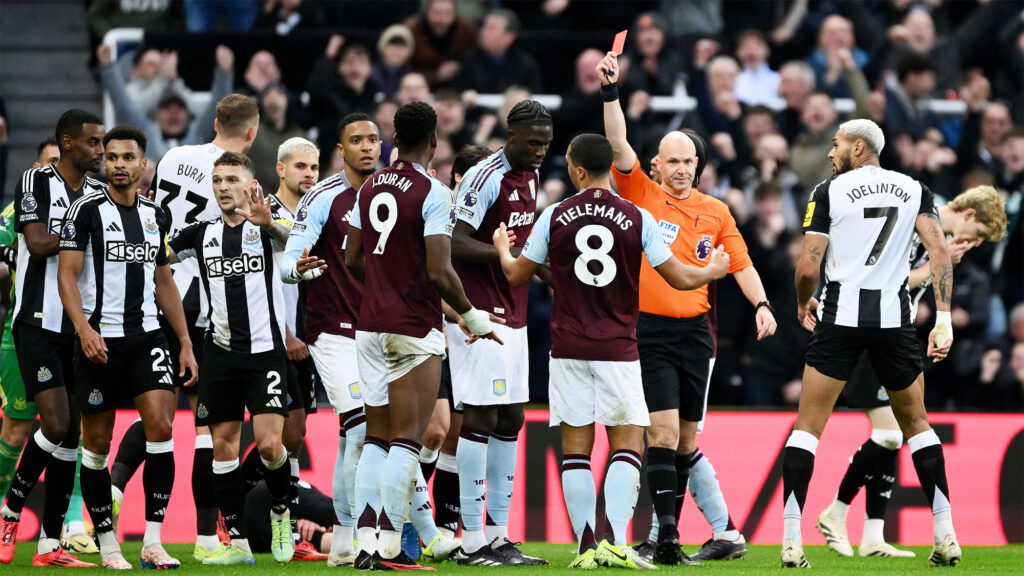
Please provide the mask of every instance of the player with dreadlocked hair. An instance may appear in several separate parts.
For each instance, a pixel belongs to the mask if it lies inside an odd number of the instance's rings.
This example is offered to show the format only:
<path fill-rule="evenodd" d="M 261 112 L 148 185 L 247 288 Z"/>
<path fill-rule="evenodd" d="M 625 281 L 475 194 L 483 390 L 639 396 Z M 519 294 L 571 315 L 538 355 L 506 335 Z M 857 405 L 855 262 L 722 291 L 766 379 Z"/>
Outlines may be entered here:
<path fill-rule="evenodd" d="M 513 107 L 507 117 L 509 133 L 507 146 L 477 163 L 464 174 L 456 201 L 456 224 L 452 239 L 452 259 L 470 300 L 485 311 L 502 318 L 507 324 L 495 326 L 495 331 L 505 343 L 503 347 L 490 340 L 467 345 L 463 337 L 448 340 L 454 404 L 465 411 L 456 453 L 463 528 L 462 552 L 458 560 L 460 564 L 475 565 L 548 564 L 544 560 L 523 555 L 508 539 L 508 518 L 516 461 L 518 435 L 524 421 L 523 404 L 529 400 L 526 313 L 528 286 L 510 287 L 490 238 L 502 222 L 525 242 L 533 227 L 539 181 L 538 170 L 552 141 L 553 129 L 551 114 L 538 101 L 526 100 Z M 449 334 L 458 334 L 456 326 L 449 326 Z M 517 256 L 522 246 L 512 248 Z"/>

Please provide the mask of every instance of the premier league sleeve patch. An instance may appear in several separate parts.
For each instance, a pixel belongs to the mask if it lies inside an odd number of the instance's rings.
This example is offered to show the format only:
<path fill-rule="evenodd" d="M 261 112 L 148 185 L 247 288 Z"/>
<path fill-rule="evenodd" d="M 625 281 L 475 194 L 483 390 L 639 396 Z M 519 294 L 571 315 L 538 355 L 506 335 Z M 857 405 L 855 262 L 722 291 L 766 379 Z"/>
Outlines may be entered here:
<path fill-rule="evenodd" d="M 308 216 L 308 206 L 303 206 L 299 208 L 298 213 L 296 217 L 296 222 L 300 222 L 305 221 Z"/>
<path fill-rule="evenodd" d="M 705 233 L 697 244 L 695 252 L 697 258 L 702 261 L 708 258 L 712 250 L 712 237 Z"/>
<path fill-rule="evenodd" d="M 63 226 L 61 233 L 61 238 L 65 240 L 73 240 L 77 233 L 76 228 L 73 221 L 66 221 Z"/>
<path fill-rule="evenodd" d="M 29 193 L 23 196 L 20 202 L 20 207 L 23 212 L 34 212 L 38 207 L 38 203 L 33 194 Z"/>
<path fill-rule="evenodd" d="M 477 204 L 478 200 L 478 192 L 474 189 L 469 189 L 464 197 L 463 204 L 467 207 L 471 207 Z"/>

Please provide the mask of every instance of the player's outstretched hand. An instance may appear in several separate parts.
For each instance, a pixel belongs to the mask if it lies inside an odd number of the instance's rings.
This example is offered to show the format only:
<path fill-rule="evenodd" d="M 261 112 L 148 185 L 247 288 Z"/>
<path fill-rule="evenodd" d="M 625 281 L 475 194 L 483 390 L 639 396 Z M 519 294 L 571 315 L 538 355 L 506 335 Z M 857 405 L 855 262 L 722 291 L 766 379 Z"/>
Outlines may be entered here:
<path fill-rule="evenodd" d="M 82 349 L 84 354 L 92 363 L 103 364 L 107 363 L 107 349 L 103 337 L 90 327 L 85 330 L 79 332 L 79 337 Z"/>
<path fill-rule="evenodd" d="M 253 224 L 263 228 L 270 228 L 273 224 L 273 220 L 269 196 L 265 196 L 262 188 L 257 180 L 253 180 L 249 195 L 247 199 L 248 210 L 244 210 L 236 208 L 235 212 L 248 220 Z"/>
<path fill-rule="evenodd" d="M 193 352 L 191 342 L 187 345 L 183 345 L 179 357 L 179 367 L 180 365 L 179 377 L 189 376 L 189 379 L 182 386 L 189 387 L 195 385 L 198 379 L 198 365 Z"/>
<path fill-rule="evenodd" d="M 295 275 L 303 280 L 312 280 L 320 276 L 326 270 L 327 266 L 324 260 L 309 254 L 309 247 L 305 247 L 301 256 L 296 262 Z"/>
<path fill-rule="evenodd" d="M 503 253 L 510 252 L 512 246 L 514 245 L 517 238 L 514 231 L 509 231 L 505 223 L 502 222 L 492 236 L 492 242 L 500 254 Z"/>
<path fill-rule="evenodd" d="M 715 280 L 723 278 L 728 272 L 730 263 L 730 256 L 725 250 L 724 245 L 719 245 L 716 249 L 712 251 L 707 268 L 708 272 L 711 276 L 710 280 Z"/>
<path fill-rule="evenodd" d="M 939 362 L 946 358 L 949 352 L 953 342 L 951 331 L 947 332 L 942 325 L 936 325 L 929 334 L 928 341 L 927 356 L 933 358 L 933 363 Z"/>
<path fill-rule="evenodd" d="M 596 71 L 601 78 L 601 84 L 606 85 L 617 83 L 619 74 L 619 66 L 615 52 L 609 51 L 596 67 Z"/>
<path fill-rule="evenodd" d="M 492 322 L 495 318 L 493 315 L 474 308 L 471 309 L 460 315 L 470 334 L 478 339 L 484 338 L 493 340 L 500 344 L 504 344 L 500 337 L 493 331 Z M 504 324 L 504 320 L 498 319 L 496 323 Z"/>

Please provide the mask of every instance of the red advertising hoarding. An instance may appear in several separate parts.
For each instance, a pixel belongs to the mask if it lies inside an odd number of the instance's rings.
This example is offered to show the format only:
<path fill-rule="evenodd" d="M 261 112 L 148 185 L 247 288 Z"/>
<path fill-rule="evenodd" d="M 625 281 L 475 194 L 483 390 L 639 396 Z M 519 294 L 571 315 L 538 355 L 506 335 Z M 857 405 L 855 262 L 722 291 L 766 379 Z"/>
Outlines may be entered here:
<path fill-rule="evenodd" d="M 930 420 L 943 442 L 955 525 L 962 545 L 996 545 L 1024 541 L 1024 416 L 1017 414 L 933 414 Z M 782 535 L 781 464 L 782 450 L 796 414 L 768 412 L 712 412 L 697 443 L 715 467 L 733 519 L 750 543 L 779 544 Z M 547 410 L 529 410 L 520 440 L 516 474 L 516 490 L 510 509 L 510 538 L 515 541 L 571 542 L 573 538 L 562 498 L 559 469 L 560 452 L 557 429 L 549 429 Z M 804 531 L 807 544 L 824 543 L 813 527 L 816 516 L 831 501 L 852 454 L 870 436 L 870 424 L 861 413 L 834 414 L 818 448 L 814 475 L 805 506 Z M 887 521 L 887 538 L 908 545 L 932 544 L 931 515 L 915 474 L 908 448 L 902 449 Z M 176 480 L 162 536 L 169 542 L 195 542 L 195 519 L 191 493 L 193 435 L 191 415 L 182 411 L 174 421 Z M 302 478 L 329 495 L 338 433 L 337 419 L 332 412 L 322 411 L 308 419 L 307 451 L 303 458 Z M 123 537 L 140 537 L 145 525 L 140 473 L 129 484 L 119 523 Z M 689 497 L 680 523 L 683 542 L 696 545 L 710 537 L 710 529 Z M 28 540 L 38 533 L 38 495 L 34 493 L 23 517 L 21 537 Z M 634 538 L 640 540 L 649 528 L 650 505 L 643 488 L 633 527 Z M 600 430 L 592 462 L 596 481 L 600 487 L 607 462 L 607 445 Z M 860 494 L 851 507 L 848 526 L 852 541 L 858 542 L 863 521 L 864 499 Z M 127 410 L 118 414 L 115 439 L 119 438 L 137 415 Z"/>

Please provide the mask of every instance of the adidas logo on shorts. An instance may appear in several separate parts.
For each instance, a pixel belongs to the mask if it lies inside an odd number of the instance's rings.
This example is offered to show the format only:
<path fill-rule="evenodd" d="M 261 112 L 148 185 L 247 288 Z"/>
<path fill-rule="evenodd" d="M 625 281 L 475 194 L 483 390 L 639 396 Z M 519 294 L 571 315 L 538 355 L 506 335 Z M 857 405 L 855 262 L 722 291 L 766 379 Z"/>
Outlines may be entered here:
<path fill-rule="evenodd" d="M 267 408 L 268 407 L 280 408 L 283 407 L 283 406 L 279 397 L 275 397 L 266 403 Z"/>

